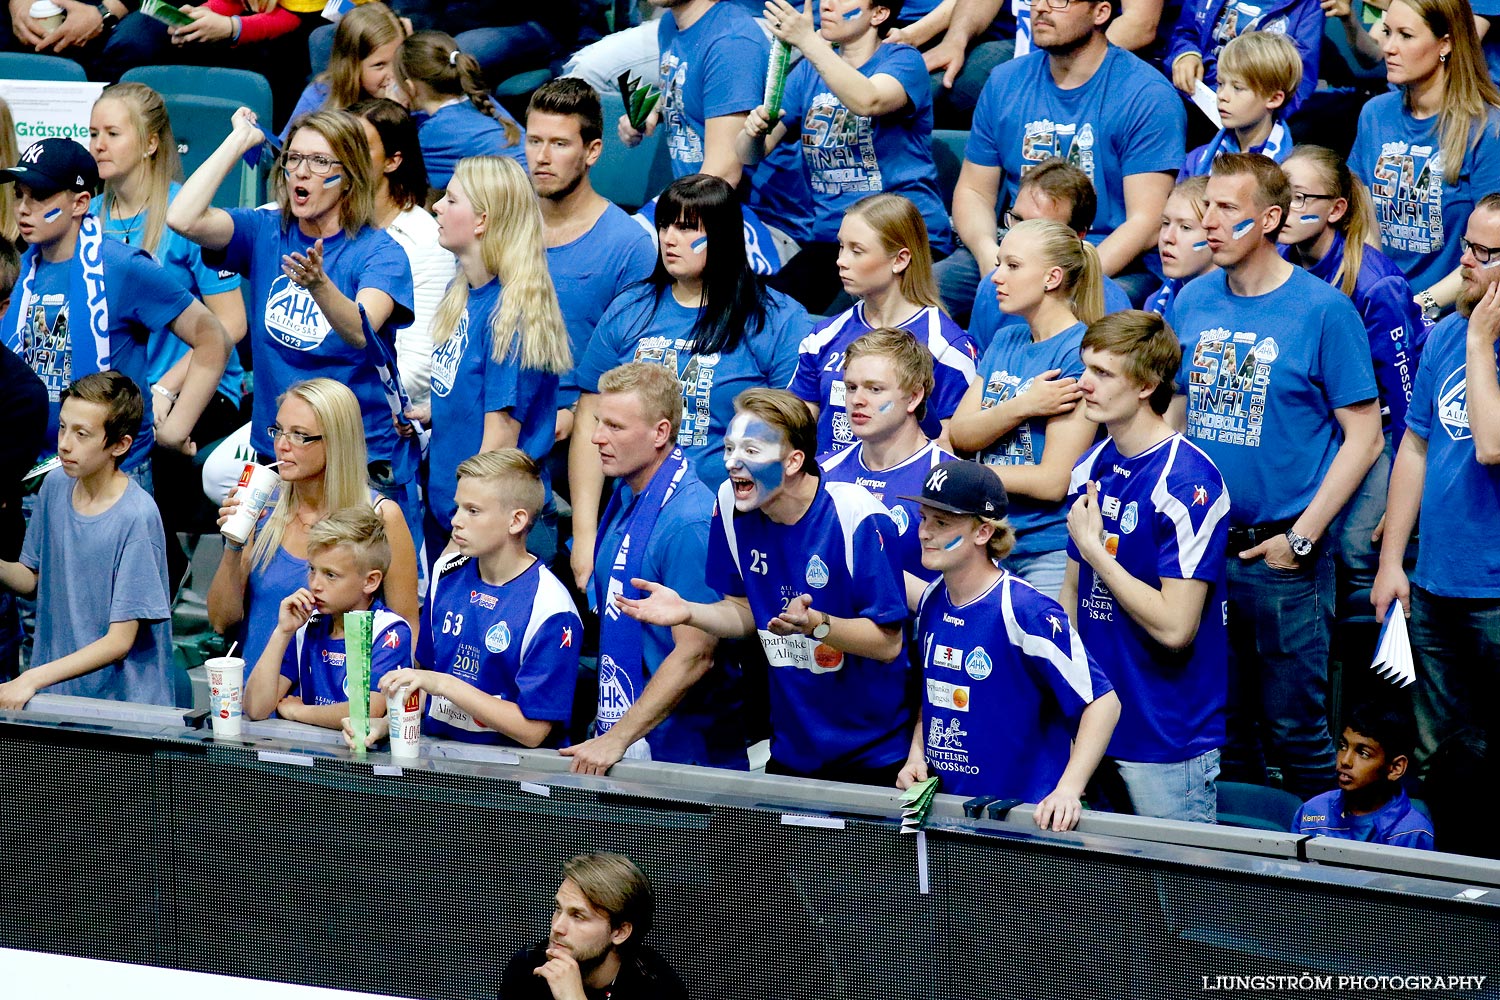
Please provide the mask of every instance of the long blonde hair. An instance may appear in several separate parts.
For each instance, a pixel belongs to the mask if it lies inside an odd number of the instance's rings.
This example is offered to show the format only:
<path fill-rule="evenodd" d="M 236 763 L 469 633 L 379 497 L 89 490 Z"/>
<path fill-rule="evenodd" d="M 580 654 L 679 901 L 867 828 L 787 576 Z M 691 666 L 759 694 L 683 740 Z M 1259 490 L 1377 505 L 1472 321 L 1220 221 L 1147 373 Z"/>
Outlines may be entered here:
<path fill-rule="evenodd" d="M 1346 296 L 1353 295 L 1362 265 L 1365 245 L 1379 246 L 1379 231 L 1372 200 L 1367 188 L 1350 170 L 1345 160 L 1334 151 L 1323 146 L 1298 144 L 1286 159 L 1306 160 L 1321 176 L 1326 191 L 1346 201 L 1347 207 L 1340 220 L 1329 222 L 1330 226 L 1343 235 L 1345 240 L 1344 256 L 1334 280 Z"/>
<path fill-rule="evenodd" d="M 901 195 L 882 193 L 860 199 L 846 211 L 846 215 L 857 215 L 876 233 L 886 254 L 893 256 L 904 248 L 910 251 L 910 261 L 899 277 L 901 295 L 909 302 L 926 307 L 943 307 L 933 273 L 930 241 L 924 217 L 914 203 Z"/>
<path fill-rule="evenodd" d="M 364 95 L 361 84 L 361 63 L 381 46 L 404 39 L 406 35 L 405 26 L 393 11 L 384 3 L 373 0 L 357 6 L 339 19 L 327 70 L 317 76 L 317 82 L 328 84 L 328 92 L 323 109 L 345 109 L 367 96 L 382 98 L 382 94 Z M 396 60 L 393 55 L 392 68 L 394 73 Z"/>
<path fill-rule="evenodd" d="M 141 167 L 146 173 L 146 197 L 143 209 L 146 217 L 140 247 L 155 255 L 164 230 L 171 183 L 181 175 L 180 156 L 167 109 L 161 95 L 150 87 L 140 83 L 127 82 L 113 85 L 106 89 L 96 103 L 108 100 L 117 101 L 125 108 L 145 159 Z M 119 181 L 111 178 L 103 183 L 102 214 L 106 219 L 113 216 Z M 146 155 L 153 137 L 157 140 L 155 151 Z"/>
<path fill-rule="evenodd" d="M 490 317 L 493 359 L 501 361 L 511 354 L 516 336 L 520 338 L 520 360 L 523 367 L 562 375 L 573 365 L 569 340 L 546 260 L 540 209 L 526 173 L 515 161 L 504 157 L 482 156 L 459 160 L 452 179 L 470 199 L 476 213 L 486 216 L 487 225 L 479 240 L 484 269 L 501 281 L 502 295 Z M 453 278 L 439 306 L 431 328 L 435 344 L 445 343 L 457 330 L 467 308 L 470 284 L 462 271 Z"/>
<path fill-rule="evenodd" d="M 337 381 L 321 377 L 293 384 L 278 400 L 278 406 L 288 398 L 296 398 L 307 403 L 318 419 L 324 452 L 323 495 L 325 510 L 329 512 L 359 505 L 369 506 L 371 501 L 364 428 L 358 400 L 351 389 Z M 302 499 L 296 482 L 284 486 L 270 515 L 255 535 L 252 545 L 252 565 L 258 568 L 268 566 L 279 549 L 287 527 L 302 507 Z"/>
<path fill-rule="evenodd" d="M 368 139 L 361 120 L 343 110 L 321 110 L 303 115 L 292 122 L 289 130 L 287 148 L 302 129 L 309 129 L 323 137 L 329 145 L 343 177 L 343 190 L 339 205 L 341 227 L 349 238 L 354 238 L 362 229 L 373 224 L 375 200 L 375 179 Z M 271 195 L 281 208 L 283 228 L 289 228 L 294 220 L 285 171 L 278 164 L 271 177 Z M 328 178 L 313 175 L 315 182 L 326 182 Z"/>
<path fill-rule="evenodd" d="M 1033 219 L 1019 222 L 1008 231 L 1007 237 L 1014 234 L 1034 236 L 1047 267 L 1060 267 L 1064 273 L 1061 291 L 1067 292 L 1075 318 L 1086 324 L 1092 324 L 1104 315 L 1102 268 L 1095 248 L 1067 225 L 1050 219 Z"/>
<path fill-rule="evenodd" d="M 19 156 L 15 135 L 15 126 L 12 113 L 7 102 L 0 97 L 0 167 L 8 168 L 17 165 Z M 0 236 L 12 244 L 19 242 L 20 233 L 15 211 L 15 184 L 0 185 Z"/>
<path fill-rule="evenodd" d="M 1478 143 L 1489 123 L 1488 118 L 1491 111 L 1500 107 L 1500 90 L 1491 79 L 1476 31 L 1473 12 L 1468 0 L 1401 0 L 1421 17 L 1438 40 L 1448 36 L 1451 42 L 1449 57 L 1442 65 L 1444 74 L 1442 101 L 1438 124 L 1439 147 L 1442 151 L 1445 181 L 1451 185 L 1458 182 L 1466 152 Z M 1411 88 L 1405 88 L 1404 101 L 1407 110 L 1411 111 Z"/>

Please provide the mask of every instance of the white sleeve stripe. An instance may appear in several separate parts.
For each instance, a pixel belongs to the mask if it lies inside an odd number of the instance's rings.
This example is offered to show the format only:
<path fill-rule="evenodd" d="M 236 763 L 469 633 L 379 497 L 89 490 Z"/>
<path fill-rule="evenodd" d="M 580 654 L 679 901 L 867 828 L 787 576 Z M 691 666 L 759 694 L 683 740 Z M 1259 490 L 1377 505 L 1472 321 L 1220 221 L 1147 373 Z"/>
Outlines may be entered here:
<path fill-rule="evenodd" d="M 833 501 L 843 535 L 845 554 L 845 564 L 852 578 L 858 580 L 855 576 L 854 539 L 859 526 L 869 517 L 878 514 L 889 516 L 889 511 L 877 501 L 864 487 L 848 483 L 828 483 L 824 486 Z"/>
<path fill-rule="evenodd" d="M 800 355 L 817 355 L 828 343 L 837 338 L 852 317 L 852 309 L 831 320 L 827 326 L 809 334 L 800 342 L 798 350 Z"/>
<path fill-rule="evenodd" d="M 523 655 L 529 655 L 534 637 L 545 622 L 554 616 L 565 612 L 577 616 L 576 606 L 566 589 L 554 575 L 544 567 L 538 567 L 539 577 L 534 601 L 522 642 Z M 575 643 L 581 642 L 581 636 L 574 636 Z"/>
<path fill-rule="evenodd" d="M 1086 483 L 1093 477 L 1093 471 L 1099 455 L 1110 439 L 1106 438 L 1095 446 L 1081 458 L 1075 466 L 1072 473 L 1069 486 L 1069 495 L 1081 490 Z"/>
<path fill-rule="evenodd" d="M 718 508 L 721 524 L 725 532 L 729 551 L 737 571 L 743 583 L 744 573 L 737 547 L 737 540 L 734 522 L 735 512 L 733 501 L 733 484 L 727 478 L 721 485 L 718 492 Z"/>
<path fill-rule="evenodd" d="M 1227 487 L 1222 487 L 1219 495 L 1204 517 L 1203 525 L 1195 532 L 1188 507 L 1170 493 L 1167 484 L 1183 439 L 1179 438 L 1173 441 L 1172 450 L 1151 495 L 1156 508 L 1168 517 L 1173 524 L 1178 546 L 1178 560 L 1183 580 L 1193 578 L 1207 550 L 1217 524 L 1227 516 L 1230 508 L 1230 501 Z"/>
<path fill-rule="evenodd" d="M 937 363 L 962 375 L 969 384 L 978 378 L 975 363 L 965 351 L 959 350 L 943 335 L 941 323 L 942 313 L 937 307 L 928 307 L 927 347 Z"/>
<path fill-rule="evenodd" d="M 1091 704 L 1096 698 L 1086 653 L 1077 632 L 1068 624 L 1069 653 L 1065 654 L 1052 640 L 1031 634 L 1022 628 L 1015 615 L 1012 599 L 1012 578 L 1006 575 L 1002 595 L 1002 613 L 1008 638 L 1023 654 L 1044 660 L 1056 669 L 1068 685 L 1085 704 Z M 1061 620 L 1067 622 L 1065 613 L 1059 608 Z"/>

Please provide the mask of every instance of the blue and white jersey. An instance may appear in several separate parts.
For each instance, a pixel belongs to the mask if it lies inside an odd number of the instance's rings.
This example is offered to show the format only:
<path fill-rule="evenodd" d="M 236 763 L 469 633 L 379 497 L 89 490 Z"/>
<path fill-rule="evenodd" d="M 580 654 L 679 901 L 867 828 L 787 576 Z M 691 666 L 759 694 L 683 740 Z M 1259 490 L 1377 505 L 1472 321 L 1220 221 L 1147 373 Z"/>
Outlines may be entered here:
<path fill-rule="evenodd" d="M 1182 344 L 1183 359 L 1176 389 L 1188 397 L 1186 435 L 1214 461 L 1234 499 L 1230 522 L 1239 527 L 1296 517 L 1310 504 L 1343 439 L 1334 410 L 1377 398 L 1370 347 L 1362 321 L 1348 297 L 1298 267 L 1275 290 L 1259 296 L 1233 295 L 1223 272 L 1214 272 L 1190 281 L 1176 297 L 1167 320 Z"/>
<path fill-rule="evenodd" d="M 1434 850 L 1434 833 L 1431 822 L 1413 806 L 1405 790 L 1397 786 L 1395 793 L 1386 803 L 1372 813 L 1357 815 L 1345 812 L 1343 791 L 1336 789 L 1316 796 L 1303 804 L 1293 822 L 1291 832 L 1301 834 L 1424 850 Z"/>
<path fill-rule="evenodd" d="M 929 440 L 916 452 L 892 468 L 877 472 L 869 470 L 864 461 L 864 445 L 861 441 L 821 460 L 824 481 L 832 483 L 852 483 L 868 490 L 875 499 L 885 505 L 897 531 L 897 537 L 887 542 L 895 552 L 902 569 L 925 581 L 934 580 L 939 573 L 924 568 L 921 562 L 921 546 L 917 536 L 920 519 L 919 503 L 899 498 L 903 496 L 919 496 L 930 471 L 940 463 L 957 458 Z"/>
<path fill-rule="evenodd" d="M 288 694 L 299 696 L 305 705 L 330 705 L 348 702 L 345 639 L 331 637 L 334 615 L 316 615 L 298 629 L 283 657 L 280 674 L 292 683 Z M 411 667 L 413 651 L 411 627 L 406 621 L 377 600 L 371 607 L 374 616 L 370 691 L 378 692 L 381 679 L 392 670 Z"/>
<path fill-rule="evenodd" d="M 846 653 L 805 635 L 777 636 L 766 627 L 792 599 L 808 593 L 814 609 L 839 618 L 866 618 L 883 625 L 898 625 L 907 615 L 901 569 L 888 539 L 896 532 L 886 508 L 860 486 L 821 482 L 811 506 L 794 525 L 777 524 L 759 510 L 739 514 L 734 508 L 732 487 L 726 482 L 719 490 L 710 535 L 707 584 L 721 595 L 747 598 L 769 666 L 772 758 L 796 771 L 813 772 L 832 767 L 892 768 L 904 760 L 910 745 L 913 709 L 907 697 L 908 665 L 904 654 L 888 663 Z"/>
<path fill-rule="evenodd" d="M 824 321 L 800 342 L 796 373 L 789 388 L 799 398 L 818 405 L 818 453 L 824 457 L 848 447 L 856 441 L 845 407 L 844 358 L 848 346 L 873 328 L 866 319 L 862 302 L 831 319 Z M 969 336 L 939 307 L 925 306 L 898 327 L 911 333 L 934 357 L 934 387 L 921 424 L 924 434 L 933 439 L 942 433 L 941 421 L 950 418 L 976 375 L 977 350 Z"/>
<path fill-rule="evenodd" d="M 962 606 L 953 604 L 943 579 L 935 580 L 923 595 L 919 611 L 917 633 L 923 660 L 924 690 L 922 723 L 929 769 L 941 778 L 942 792 L 966 796 L 989 795 L 1038 802 L 1053 791 L 1067 765 L 1078 721 L 1085 707 L 1113 688 L 1071 626 L 1062 606 L 1004 570 L 988 590 Z"/>
<path fill-rule="evenodd" d="M 1496 513 L 1500 510 L 1500 466 L 1478 463 L 1467 403 L 1467 382 L 1472 376 L 1466 362 L 1468 320 L 1454 313 L 1440 322 L 1430 333 L 1417 375 L 1407 422 L 1408 429 L 1427 442 L 1422 502 L 1421 540 L 1411 582 L 1440 597 L 1493 599 L 1500 596 L 1500 547 L 1495 544 Z M 1496 379 L 1499 360 L 1496 369 L 1476 376 Z"/>
<path fill-rule="evenodd" d="M 481 579 L 476 561 L 459 555 L 436 569 L 426 610 L 428 619 L 419 634 L 417 660 L 422 667 L 453 675 L 485 693 L 515 703 L 527 720 L 556 722 L 550 746 L 565 733 L 570 719 L 583 630 L 579 615 L 564 585 L 538 560 L 506 585 L 494 586 Z M 447 699 L 438 696 L 429 700 L 422 732 L 471 743 L 515 745 L 515 741 L 492 730 Z"/>
<path fill-rule="evenodd" d="M 1210 459 L 1178 433 L 1131 458 L 1121 455 L 1111 437 L 1097 445 L 1074 467 L 1067 506 L 1096 482 L 1107 545 L 1125 572 L 1159 590 L 1164 579 L 1199 580 L 1209 584 L 1194 643 L 1184 651 L 1163 649 L 1119 604 L 1110 590 L 1069 540 L 1069 557 L 1079 564 L 1077 630 L 1090 653 L 1108 666 L 1122 709 L 1107 752 L 1117 759 L 1141 763 L 1171 763 L 1190 759 L 1224 745 L 1227 689 L 1227 642 L 1226 551 L 1231 498 Z"/>
<path fill-rule="evenodd" d="M 707 120 L 747 112 L 761 104 L 769 50 L 765 35 L 745 9 L 731 3 L 714 3 L 686 30 L 679 31 L 675 17 L 669 12 L 658 20 L 660 90 L 663 96 L 658 107 L 659 122 L 676 178 L 701 171 L 704 158 Z"/>

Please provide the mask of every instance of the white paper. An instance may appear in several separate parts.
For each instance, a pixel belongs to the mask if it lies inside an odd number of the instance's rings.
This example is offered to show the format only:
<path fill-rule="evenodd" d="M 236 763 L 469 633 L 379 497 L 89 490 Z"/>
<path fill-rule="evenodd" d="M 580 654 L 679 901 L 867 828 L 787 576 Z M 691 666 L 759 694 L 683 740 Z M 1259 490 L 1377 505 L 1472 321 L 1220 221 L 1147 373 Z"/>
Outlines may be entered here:
<path fill-rule="evenodd" d="M 781 819 L 782 825 L 802 826 L 840 830 L 845 829 L 845 822 L 842 818 L 794 814 L 782 814 Z"/>
<path fill-rule="evenodd" d="M 537 783 L 523 781 L 519 783 L 520 790 L 533 794 L 545 797 L 550 797 L 550 788 L 545 785 Z"/>
<path fill-rule="evenodd" d="M 258 753 L 258 759 L 263 762 L 278 763 L 309 767 L 314 766 L 315 761 L 312 757 L 298 754 L 263 750 Z"/>
<path fill-rule="evenodd" d="M 916 834 L 916 851 L 919 894 L 930 894 L 929 870 L 926 836 L 926 830 L 919 830 Z"/>
<path fill-rule="evenodd" d="M 1409 639 L 1404 607 L 1399 600 L 1391 602 L 1371 667 L 1383 678 L 1403 688 L 1413 683 L 1415 679 L 1415 669 Z"/>
<path fill-rule="evenodd" d="M 1191 97 L 1193 104 L 1209 118 L 1216 128 L 1224 128 L 1217 107 L 1217 96 L 1215 91 L 1199 80 Z"/>

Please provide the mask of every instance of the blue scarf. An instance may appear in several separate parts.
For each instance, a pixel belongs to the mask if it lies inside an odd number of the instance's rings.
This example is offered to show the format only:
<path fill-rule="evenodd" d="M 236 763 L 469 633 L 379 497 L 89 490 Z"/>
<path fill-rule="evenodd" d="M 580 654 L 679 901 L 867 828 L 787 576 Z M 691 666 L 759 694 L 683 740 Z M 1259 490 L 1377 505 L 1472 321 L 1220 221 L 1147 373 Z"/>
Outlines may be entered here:
<path fill-rule="evenodd" d="M 102 250 L 104 240 L 98 219 L 91 213 L 83 218 L 71 264 L 67 301 L 72 357 L 78 359 L 93 357 L 97 372 L 110 370 L 110 326 Z M 40 248 L 34 245 L 27 248 L 20 264 L 21 280 L 19 290 L 0 325 L 0 338 L 7 347 L 31 363 L 29 345 L 22 342 L 23 331 L 28 327 L 27 317 L 41 305 L 35 301 L 34 284 L 40 258 Z M 75 378 L 90 373 L 75 361 L 71 367 Z"/>
<path fill-rule="evenodd" d="M 664 505 L 671 499 L 690 467 L 682 448 L 676 446 L 638 496 L 621 515 L 624 484 L 613 492 L 599 524 L 609 527 L 616 516 L 623 516 L 623 531 L 619 551 L 614 560 L 603 595 L 597 597 L 600 613 L 599 693 L 595 731 L 597 736 L 608 732 L 642 693 L 648 680 L 645 668 L 642 624 L 621 611 L 615 603 L 616 596 L 642 596 L 629 582 L 640 575 L 645 551 Z M 628 758 L 650 757 L 643 739 L 629 749 Z"/>
<path fill-rule="evenodd" d="M 425 451 L 430 432 L 419 424 L 414 425 L 404 413 L 410 406 L 410 400 L 399 378 L 395 348 L 377 336 L 371 325 L 365 307 L 361 304 L 358 309 L 366 342 L 366 349 L 380 381 L 394 420 L 400 426 L 414 427 L 415 433 L 409 440 L 416 444 L 416 449 L 401 449 L 396 456 L 410 462 L 411 468 L 396 471 L 414 473 L 420 452 Z M 400 474 L 396 482 L 406 482 L 410 480 L 410 474 Z M 408 454 L 414 451 L 418 454 Z"/>
<path fill-rule="evenodd" d="M 1276 120 L 1265 142 L 1258 146 L 1252 148 L 1247 152 L 1263 154 L 1277 163 L 1282 163 L 1291 151 L 1293 145 L 1289 131 L 1283 121 Z M 1241 152 L 1232 130 L 1221 128 L 1205 150 L 1200 165 L 1203 174 L 1207 174 L 1214 159 L 1222 153 L 1234 153 Z"/>

